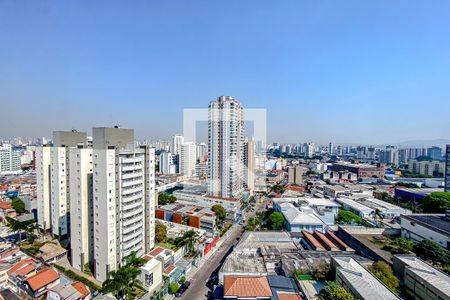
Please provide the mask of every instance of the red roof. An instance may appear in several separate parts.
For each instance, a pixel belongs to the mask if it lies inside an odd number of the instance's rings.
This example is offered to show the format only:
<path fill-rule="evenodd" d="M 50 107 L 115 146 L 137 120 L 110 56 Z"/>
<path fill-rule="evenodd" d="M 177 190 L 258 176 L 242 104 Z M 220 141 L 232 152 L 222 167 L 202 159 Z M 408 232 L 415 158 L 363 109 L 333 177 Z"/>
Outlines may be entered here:
<path fill-rule="evenodd" d="M 50 268 L 45 268 L 37 273 L 37 274 L 29 278 L 27 281 L 28 284 L 33 291 L 36 291 L 59 279 L 61 277 L 60 276 L 57 272 Z"/>
<path fill-rule="evenodd" d="M 248 276 L 244 277 L 238 276 L 230 276 L 226 275 L 224 278 L 224 296 L 230 297 L 239 297 L 243 298 L 248 297 L 271 297 L 272 293 L 268 282 L 266 277 L 262 276 Z"/>
<path fill-rule="evenodd" d="M 315 248 L 314 250 L 322 251 L 326 250 L 325 249 L 320 243 L 312 234 L 305 230 L 302 230 L 302 233 L 304 237 L 309 243 L 310 244 Z"/>
<path fill-rule="evenodd" d="M 280 291 L 278 291 L 277 294 L 279 300 L 302 300 L 302 298 L 299 294 L 286 292 Z"/>
<path fill-rule="evenodd" d="M 7 275 L 15 274 L 20 276 L 24 276 L 31 272 L 35 270 L 37 266 L 36 266 L 35 262 L 37 262 L 33 259 L 31 258 L 29 259 L 25 259 L 16 263 L 13 267 L 11 267 L 7 273 L 9 274 Z"/>
<path fill-rule="evenodd" d="M 89 291 L 83 283 L 77 281 L 77 282 L 72 283 L 72 285 L 76 290 L 82 294 L 83 298 L 84 298 L 90 295 L 90 293 Z"/>
<path fill-rule="evenodd" d="M 11 202 L 4 201 L 0 201 L 0 209 L 4 209 L 4 210 L 8 209 L 12 209 L 12 207 Z"/>
<path fill-rule="evenodd" d="M 173 265 L 169 265 L 163 272 L 164 275 L 166 276 L 170 276 L 170 275 L 174 270 L 175 272 L 176 267 L 172 264 Z"/>

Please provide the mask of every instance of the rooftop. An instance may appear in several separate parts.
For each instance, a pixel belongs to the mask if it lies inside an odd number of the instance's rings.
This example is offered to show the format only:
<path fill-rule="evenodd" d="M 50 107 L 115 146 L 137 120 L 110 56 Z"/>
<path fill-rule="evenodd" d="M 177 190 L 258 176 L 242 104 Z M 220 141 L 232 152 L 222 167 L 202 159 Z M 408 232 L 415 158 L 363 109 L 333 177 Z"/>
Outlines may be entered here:
<path fill-rule="evenodd" d="M 427 227 L 431 227 L 431 228 L 441 232 L 446 235 L 450 237 L 450 222 L 449 217 L 448 217 L 444 214 L 411 214 L 409 215 L 402 215 L 402 218 L 403 217 L 416 222 Z"/>
<path fill-rule="evenodd" d="M 238 297 L 242 298 L 253 297 L 271 297 L 272 294 L 267 278 L 263 276 L 247 277 L 236 276 L 232 276 L 226 275 L 224 278 L 224 297 Z"/>
<path fill-rule="evenodd" d="M 353 289 L 357 291 L 363 299 L 380 300 L 396 300 L 400 299 L 377 279 L 367 270 L 360 264 L 352 258 L 348 256 L 335 256 L 331 258 L 337 265 L 337 269 L 348 282 L 349 282 Z"/>
<path fill-rule="evenodd" d="M 33 291 L 36 291 L 45 286 L 59 279 L 61 277 L 60 276 L 57 272 L 50 268 L 44 268 L 35 275 L 29 278 L 27 281 L 30 287 Z"/>
<path fill-rule="evenodd" d="M 409 268 L 409 270 L 419 277 L 445 294 L 450 295 L 450 277 L 441 272 L 414 256 L 406 255 L 396 255 L 395 257 L 405 263 Z"/>

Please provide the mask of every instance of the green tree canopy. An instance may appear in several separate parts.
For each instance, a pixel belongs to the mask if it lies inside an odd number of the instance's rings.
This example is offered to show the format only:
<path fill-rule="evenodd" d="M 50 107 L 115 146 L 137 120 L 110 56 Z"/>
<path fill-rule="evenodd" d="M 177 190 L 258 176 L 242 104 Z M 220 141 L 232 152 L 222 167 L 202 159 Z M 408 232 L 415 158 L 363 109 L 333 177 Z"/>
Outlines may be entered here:
<path fill-rule="evenodd" d="M 414 243 L 406 238 L 398 237 L 390 242 L 386 248 L 385 250 L 391 251 L 392 253 L 397 254 L 405 254 L 410 252 L 414 249 L 413 248 Z"/>
<path fill-rule="evenodd" d="M 167 239 L 167 229 L 165 225 L 162 222 L 156 221 L 155 228 L 155 236 L 156 242 L 165 242 Z"/>
<path fill-rule="evenodd" d="M 275 185 L 272 187 L 272 191 L 278 194 L 282 194 L 285 190 L 285 187 L 281 185 Z"/>
<path fill-rule="evenodd" d="M 397 293 L 398 293 L 399 281 L 397 277 L 393 275 L 393 273 L 392 269 L 388 264 L 383 261 L 377 261 L 370 267 L 369 268 L 372 273 L 389 288 L 393 291 Z"/>
<path fill-rule="evenodd" d="M 423 201 L 421 206 L 424 213 L 444 213 L 447 211 L 445 210 L 450 210 L 450 192 L 434 192 L 430 194 L 423 200 Z"/>
<path fill-rule="evenodd" d="M 213 205 L 211 209 L 216 215 L 216 221 L 220 226 L 225 221 L 226 215 L 227 214 L 225 208 L 222 206 L 218 204 L 214 205 Z"/>
<path fill-rule="evenodd" d="M 447 250 L 430 240 L 423 240 L 415 244 L 413 248 L 413 252 L 418 256 L 424 260 L 430 260 L 434 263 L 438 263 L 446 265 L 450 265 L 450 251 Z"/>
<path fill-rule="evenodd" d="M 272 229 L 277 230 L 278 230 L 284 227 L 283 226 L 285 219 L 284 217 L 281 213 L 277 212 L 273 212 L 269 217 L 269 221 Z"/>
<path fill-rule="evenodd" d="M 160 192 L 158 195 L 158 205 L 164 205 L 174 203 L 176 202 L 176 197 L 166 192 Z"/>
<path fill-rule="evenodd" d="M 321 300 L 353 300 L 355 299 L 352 294 L 348 292 L 341 286 L 334 282 L 328 281 L 325 287 L 321 290 L 319 295 Z"/>
<path fill-rule="evenodd" d="M 361 217 L 350 211 L 340 209 L 338 213 L 337 220 L 337 222 L 342 224 L 357 223 L 361 223 L 362 221 Z"/>
<path fill-rule="evenodd" d="M 11 204 L 12 208 L 17 212 L 15 213 L 22 214 L 26 212 L 26 211 L 24 202 L 19 198 L 14 196 L 15 197 L 11 197 Z"/>
<path fill-rule="evenodd" d="M 137 257 L 135 251 L 128 256 L 124 258 L 125 264 L 115 271 L 109 272 L 109 278 L 104 282 L 102 287 L 102 291 L 106 293 L 111 293 L 118 299 L 135 299 L 135 288 L 142 286 L 138 278 L 141 271 L 137 268 L 145 262 L 143 259 Z"/>

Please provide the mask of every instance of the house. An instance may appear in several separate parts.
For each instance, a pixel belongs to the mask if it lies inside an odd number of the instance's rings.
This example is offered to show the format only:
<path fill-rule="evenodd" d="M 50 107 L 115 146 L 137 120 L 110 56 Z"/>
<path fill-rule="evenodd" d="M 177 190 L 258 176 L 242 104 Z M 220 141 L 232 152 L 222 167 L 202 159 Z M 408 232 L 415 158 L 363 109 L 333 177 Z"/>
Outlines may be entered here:
<path fill-rule="evenodd" d="M 73 283 L 60 283 L 48 289 L 47 300 L 86 300 L 90 299 L 90 293 L 86 286 L 80 282 L 75 282 Z"/>
<path fill-rule="evenodd" d="M 46 267 L 36 273 L 35 275 L 30 277 L 26 280 L 26 284 L 29 292 L 32 296 L 36 298 L 47 293 L 48 289 L 56 285 L 60 282 L 60 275 L 54 270 L 48 267 Z"/>
<path fill-rule="evenodd" d="M 322 221 L 314 210 L 310 206 L 296 207 L 291 203 L 280 200 L 279 201 L 275 200 L 274 203 L 274 207 L 275 211 L 280 212 L 284 215 L 285 219 L 285 226 L 287 231 L 292 232 L 300 232 L 303 230 L 311 231 L 312 232 L 316 230 L 324 231 L 326 224 Z"/>
<path fill-rule="evenodd" d="M 67 256 L 67 250 L 56 244 L 50 242 L 45 244 L 39 248 L 39 252 L 40 252 L 38 256 L 42 259 L 47 263 L 52 263 L 58 261 L 63 258 Z"/>
<path fill-rule="evenodd" d="M 225 299 L 237 299 L 235 300 L 243 299 L 248 300 L 252 299 L 256 299 L 261 300 L 266 299 L 268 300 L 272 298 L 272 291 L 266 276 L 237 276 L 228 275 L 224 276 L 223 297 Z"/>

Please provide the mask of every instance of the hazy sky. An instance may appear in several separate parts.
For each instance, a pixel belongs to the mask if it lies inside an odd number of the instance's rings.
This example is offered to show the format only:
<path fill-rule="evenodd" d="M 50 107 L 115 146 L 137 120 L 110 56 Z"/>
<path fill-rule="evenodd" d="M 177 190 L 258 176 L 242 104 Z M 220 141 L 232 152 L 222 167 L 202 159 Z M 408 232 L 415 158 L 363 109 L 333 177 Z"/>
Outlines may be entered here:
<path fill-rule="evenodd" d="M 116 124 L 135 129 L 138 138 L 164 138 L 182 130 L 182 108 L 205 108 L 209 101 L 220 95 L 230 95 L 239 99 L 246 108 L 266 108 L 268 116 L 268 137 L 270 141 L 289 142 L 305 141 L 328 142 L 385 143 L 415 139 L 450 138 L 450 1 L 383 0 L 327 1 L 104 1 L 0 1 L 0 137 L 21 136 L 50 136 L 52 131 L 76 128 L 89 131 L 94 126 L 108 126 Z"/>

